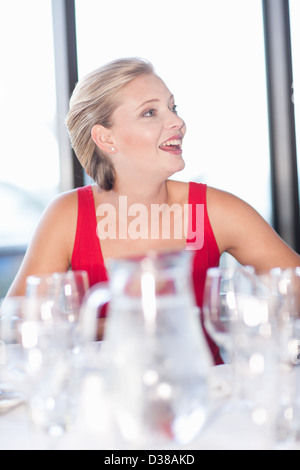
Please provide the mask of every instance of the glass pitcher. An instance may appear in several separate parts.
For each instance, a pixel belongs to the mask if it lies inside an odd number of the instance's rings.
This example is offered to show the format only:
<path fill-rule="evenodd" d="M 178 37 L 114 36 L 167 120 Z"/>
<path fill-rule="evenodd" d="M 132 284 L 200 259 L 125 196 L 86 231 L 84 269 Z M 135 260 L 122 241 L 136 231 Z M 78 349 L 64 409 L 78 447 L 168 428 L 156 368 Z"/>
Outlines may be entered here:
<path fill-rule="evenodd" d="M 109 284 L 98 284 L 91 289 L 82 311 L 82 324 L 85 337 L 91 339 L 96 326 L 97 311 L 100 305 L 109 300 L 109 308 L 104 338 L 107 342 L 108 364 L 108 388 L 116 420 L 123 437 L 137 443 L 160 443 L 168 441 L 183 443 L 190 441 L 203 427 L 208 410 L 208 371 L 212 364 L 212 359 L 202 331 L 198 310 L 195 305 L 191 275 L 191 253 L 185 251 L 171 254 L 152 254 L 140 259 L 112 260 L 109 268 L 110 280 Z"/>

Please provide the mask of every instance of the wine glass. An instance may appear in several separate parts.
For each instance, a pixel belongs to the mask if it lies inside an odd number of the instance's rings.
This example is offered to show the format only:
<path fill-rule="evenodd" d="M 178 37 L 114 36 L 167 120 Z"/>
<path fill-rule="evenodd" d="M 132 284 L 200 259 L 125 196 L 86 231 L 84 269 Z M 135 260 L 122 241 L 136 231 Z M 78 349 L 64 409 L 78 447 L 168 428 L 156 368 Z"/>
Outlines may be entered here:
<path fill-rule="evenodd" d="M 24 400 L 24 376 L 17 366 L 19 362 L 16 355 L 17 351 L 15 344 L 15 336 L 17 331 L 16 326 L 19 318 L 24 308 L 24 299 L 20 297 L 15 299 L 6 299 L 1 302 L 0 311 L 0 413 L 5 412 L 23 402 Z M 15 355 L 15 361 L 16 368 L 12 367 L 10 359 L 13 352 Z M 17 380 L 12 380 L 12 369 L 14 372 Z"/>
<path fill-rule="evenodd" d="M 41 366 L 47 355 L 47 357 L 64 346 L 61 340 L 61 335 L 57 335 L 53 328 L 52 322 L 47 319 L 42 319 L 41 314 L 40 302 L 36 299 L 30 299 L 23 297 L 8 297 L 3 301 L 0 311 L 0 397 L 2 401 L 2 408 L 9 408 L 29 399 L 32 381 L 40 372 Z"/>
<path fill-rule="evenodd" d="M 32 299 L 36 298 L 42 300 L 42 314 L 46 317 L 51 317 L 54 322 L 63 322 L 70 331 L 71 348 L 76 346 L 78 342 L 78 337 L 79 333 L 78 329 L 80 308 L 84 297 L 89 288 L 89 281 L 87 271 L 68 271 L 66 272 L 55 272 L 51 274 L 34 275 L 27 278 L 26 285 L 26 297 Z"/>
<path fill-rule="evenodd" d="M 242 278 L 236 280 L 238 320 L 234 334 L 234 341 L 236 357 L 236 366 L 239 384 L 239 394 L 240 398 L 246 406 L 254 423 L 265 426 L 269 431 L 273 425 L 277 405 L 279 380 L 278 371 L 279 356 L 278 329 L 278 310 L 274 301 L 275 297 L 274 284 L 270 271 L 263 274 L 247 274 Z"/>
<path fill-rule="evenodd" d="M 227 362 L 232 362 L 232 357 L 234 350 L 234 344 L 233 337 L 234 327 L 238 319 L 237 300 L 236 301 L 237 287 L 237 279 L 242 278 L 248 273 L 251 274 L 255 272 L 252 267 L 217 267 L 208 269 L 205 283 L 203 301 L 203 313 L 205 326 L 208 332 L 222 350 Z"/>
<path fill-rule="evenodd" d="M 277 391 L 278 401 L 277 405 L 275 437 L 280 443 L 295 441 L 299 440 L 300 430 L 299 420 L 300 412 L 300 401 L 299 397 L 300 387 L 300 377 L 299 373 L 300 355 L 300 267 L 296 268 L 282 269 L 278 268 L 271 270 L 272 290 L 272 308 L 276 317 L 278 329 L 278 373 L 279 377 Z"/>
<path fill-rule="evenodd" d="M 214 368 L 211 372 L 211 394 L 214 399 L 219 399 L 230 398 L 230 402 L 235 408 L 240 400 L 239 383 L 237 369 L 235 342 L 235 331 L 238 321 L 238 312 L 236 296 L 237 294 L 237 279 L 242 279 L 248 273 L 254 274 L 254 268 L 247 266 L 238 266 L 236 267 L 218 267 L 208 269 L 204 289 L 203 303 L 202 308 L 203 312 L 204 324 L 207 331 L 221 349 L 221 353 L 226 365 L 220 371 L 220 368 Z M 226 407 L 232 407 L 228 403 Z"/>
<path fill-rule="evenodd" d="M 0 317 L 0 339 L 1 343 L 0 388 L 7 401 L 6 410 L 22 402 L 26 403 L 32 423 L 52 436 L 59 436 L 73 425 L 75 417 L 78 382 L 69 353 L 66 337 L 68 333 L 63 322 L 55 322 L 51 317 L 45 314 L 43 301 L 39 298 L 11 297 L 6 299 L 1 306 Z"/>

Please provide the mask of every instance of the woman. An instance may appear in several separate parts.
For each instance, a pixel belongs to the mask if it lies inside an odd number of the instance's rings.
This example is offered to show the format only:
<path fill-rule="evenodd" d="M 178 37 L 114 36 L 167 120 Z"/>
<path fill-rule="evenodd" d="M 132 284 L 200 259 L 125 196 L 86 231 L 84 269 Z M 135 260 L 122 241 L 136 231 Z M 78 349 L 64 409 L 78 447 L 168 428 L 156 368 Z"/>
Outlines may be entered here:
<path fill-rule="evenodd" d="M 230 194 L 204 185 L 183 183 L 169 180 L 172 175 L 182 170 L 185 165 L 182 155 L 182 143 L 186 130 L 184 121 L 177 115 L 174 97 L 147 61 L 138 59 L 123 59 L 111 63 L 90 74 L 78 83 L 71 98 L 67 124 L 72 145 L 79 160 L 86 171 L 94 180 L 96 184 L 65 193 L 56 198 L 46 210 L 30 245 L 19 272 L 8 295 L 23 295 L 25 288 L 26 277 L 35 273 L 44 273 L 74 269 L 87 269 L 91 285 L 107 279 L 105 264 L 107 259 L 141 255 L 150 250 L 156 251 L 194 249 L 194 262 L 193 275 L 197 303 L 201 306 L 206 269 L 218 265 L 221 253 L 228 252 L 244 265 L 252 265 L 259 272 L 276 266 L 293 267 L 300 265 L 300 257 L 288 247 L 252 207 Z M 208 337 L 217 364 L 221 362 L 217 349 Z M 185 207 L 193 207 L 187 218 Z M 197 212 L 197 207 L 203 207 L 202 211 Z"/>

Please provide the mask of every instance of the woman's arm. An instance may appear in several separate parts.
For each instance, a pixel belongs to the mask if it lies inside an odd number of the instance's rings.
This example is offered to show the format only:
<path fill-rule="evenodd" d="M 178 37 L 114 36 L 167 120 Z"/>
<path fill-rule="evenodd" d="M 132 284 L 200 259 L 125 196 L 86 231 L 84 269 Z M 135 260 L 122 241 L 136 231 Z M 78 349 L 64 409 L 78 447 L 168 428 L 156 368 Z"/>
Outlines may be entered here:
<path fill-rule="evenodd" d="M 207 188 L 207 199 L 208 211 L 212 227 L 221 253 L 228 252 L 233 256 L 243 265 L 250 265 L 254 267 L 257 272 L 262 272 L 270 269 L 274 267 L 280 267 L 284 268 L 300 266 L 300 256 L 294 251 L 284 242 L 267 222 L 249 205 L 243 201 L 229 193 L 211 188 Z"/>
<path fill-rule="evenodd" d="M 70 191 L 59 196 L 51 203 L 44 213 L 35 232 L 18 273 L 8 292 L 7 296 L 20 296 L 25 294 L 26 282 L 27 277 L 34 274 L 42 274 L 67 271 L 70 265 L 75 238 L 77 218 L 77 191 Z"/>

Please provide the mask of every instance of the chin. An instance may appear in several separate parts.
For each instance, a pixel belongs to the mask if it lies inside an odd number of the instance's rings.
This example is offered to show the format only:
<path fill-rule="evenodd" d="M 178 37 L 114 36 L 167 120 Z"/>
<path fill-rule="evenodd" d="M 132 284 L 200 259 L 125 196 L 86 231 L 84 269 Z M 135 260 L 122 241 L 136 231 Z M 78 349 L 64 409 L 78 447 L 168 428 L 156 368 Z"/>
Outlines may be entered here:
<path fill-rule="evenodd" d="M 185 166 L 185 161 L 181 158 L 183 157 L 181 157 L 179 162 L 175 165 L 174 164 L 174 169 L 173 173 L 176 173 L 181 171 L 184 170 Z"/>
<path fill-rule="evenodd" d="M 166 179 L 167 179 L 171 177 L 175 174 L 180 172 L 185 168 L 185 164 L 184 161 L 181 165 L 177 165 L 175 168 L 175 166 L 171 169 L 170 167 L 169 171 L 166 174 Z"/>

